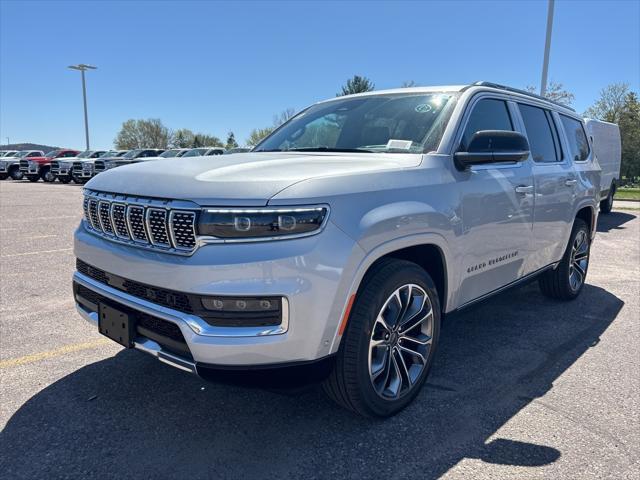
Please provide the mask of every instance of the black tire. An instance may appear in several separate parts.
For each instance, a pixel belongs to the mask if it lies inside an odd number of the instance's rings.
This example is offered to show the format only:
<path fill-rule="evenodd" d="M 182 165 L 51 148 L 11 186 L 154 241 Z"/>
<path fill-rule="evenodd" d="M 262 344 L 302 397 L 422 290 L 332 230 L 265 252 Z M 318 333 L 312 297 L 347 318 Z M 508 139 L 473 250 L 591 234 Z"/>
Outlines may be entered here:
<path fill-rule="evenodd" d="M 71 177 L 67 176 L 59 176 L 57 177 L 60 182 L 64 184 L 69 184 L 71 181 Z"/>
<path fill-rule="evenodd" d="M 3 173 L 1 174 L 0 175 L 0 180 L 6 180 L 9 176 L 9 174 Z"/>
<path fill-rule="evenodd" d="M 383 259 L 365 277 L 355 299 L 336 359 L 335 365 L 330 375 L 323 383 L 323 391 L 336 403 L 363 416 L 370 417 L 386 417 L 396 414 L 408 405 L 420 391 L 428 375 L 438 342 L 441 315 L 438 294 L 434 283 L 426 271 L 416 264 L 408 261 L 392 259 Z M 424 347 L 426 361 L 422 362 L 422 369 L 412 382 L 407 381 L 408 389 L 402 394 L 403 383 L 398 387 L 399 395 L 393 399 L 384 398 L 375 388 L 373 376 L 370 372 L 370 341 L 376 325 L 376 319 L 388 300 L 399 289 L 410 284 L 416 285 L 427 294 L 433 314 L 430 323 L 431 341 L 429 346 Z M 398 357 L 394 357 L 393 347 L 386 346 L 386 353 L 381 363 L 391 365 L 391 360 L 398 366 Z M 398 351 L 403 364 L 405 357 Z M 395 374 L 401 376 L 400 370 L 396 369 Z M 384 393 L 387 377 L 382 388 Z M 422 315 L 423 310 L 419 310 L 418 315 Z M 404 373 L 409 373 L 405 365 Z M 397 340 L 401 345 L 404 340 Z"/>
<path fill-rule="evenodd" d="M 539 279 L 539 285 L 542 292 L 545 296 L 555 299 L 569 301 L 578 297 L 584 286 L 588 269 L 591 241 L 589 229 L 585 221 L 576 217 L 573 227 L 569 242 L 562 259 L 557 267 L 542 274 Z M 585 234 L 586 244 L 586 262 L 578 271 L 575 266 L 574 249 L 578 237 Z M 575 274 L 581 276 L 581 281 L 577 286 L 572 281 L 572 275 Z"/>
<path fill-rule="evenodd" d="M 40 180 L 40 175 L 25 175 L 27 179 L 31 182 L 36 182 Z"/>
<path fill-rule="evenodd" d="M 85 184 L 87 180 L 81 177 L 74 176 L 73 179 L 74 183 L 79 184 Z"/>
<path fill-rule="evenodd" d="M 612 211 L 615 192 L 616 190 L 616 186 L 613 182 L 609 191 L 607 198 L 606 198 L 600 202 L 600 212 L 604 214 L 608 214 Z"/>
<path fill-rule="evenodd" d="M 51 169 L 47 167 L 42 170 L 41 175 L 42 180 L 47 183 L 51 183 L 55 182 L 56 178 L 54 174 L 49 170 Z"/>
<path fill-rule="evenodd" d="M 22 180 L 24 176 L 23 172 L 20 171 L 18 166 L 14 166 L 10 171 L 9 174 L 13 180 Z"/>

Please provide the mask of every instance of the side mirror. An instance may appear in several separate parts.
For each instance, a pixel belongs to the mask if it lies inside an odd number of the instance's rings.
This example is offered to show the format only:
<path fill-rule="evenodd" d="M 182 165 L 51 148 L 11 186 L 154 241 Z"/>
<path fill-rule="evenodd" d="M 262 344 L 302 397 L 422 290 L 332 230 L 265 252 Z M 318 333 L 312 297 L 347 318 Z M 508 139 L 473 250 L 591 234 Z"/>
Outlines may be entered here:
<path fill-rule="evenodd" d="M 460 151 L 455 153 L 454 157 L 456 164 L 460 169 L 464 169 L 472 165 L 495 163 L 506 163 L 519 162 L 525 160 L 529 157 L 529 145 L 526 137 L 517 132 L 498 130 L 483 130 L 475 133 L 472 137 L 466 152 Z"/>

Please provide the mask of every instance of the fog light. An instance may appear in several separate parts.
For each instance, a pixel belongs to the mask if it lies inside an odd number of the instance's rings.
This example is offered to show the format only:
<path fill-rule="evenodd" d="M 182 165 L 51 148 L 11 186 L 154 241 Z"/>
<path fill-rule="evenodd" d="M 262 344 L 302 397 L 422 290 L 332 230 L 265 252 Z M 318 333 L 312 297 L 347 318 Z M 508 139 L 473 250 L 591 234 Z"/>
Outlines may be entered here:
<path fill-rule="evenodd" d="M 204 310 L 200 312 L 193 312 L 202 317 L 210 325 L 221 326 L 247 327 L 250 326 L 267 326 L 280 325 L 282 320 L 282 305 L 283 301 L 282 297 L 201 297 L 202 306 Z"/>

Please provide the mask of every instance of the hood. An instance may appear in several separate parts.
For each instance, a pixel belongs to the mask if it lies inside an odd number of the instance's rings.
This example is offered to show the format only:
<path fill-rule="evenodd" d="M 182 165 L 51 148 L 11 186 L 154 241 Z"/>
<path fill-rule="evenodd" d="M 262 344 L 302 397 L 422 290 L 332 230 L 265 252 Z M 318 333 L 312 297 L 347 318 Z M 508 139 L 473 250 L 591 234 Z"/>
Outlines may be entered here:
<path fill-rule="evenodd" d="M 265 153 L 256 152 L 223 156 L 162 159 L 151 162 L 141 162 L 102 172 L 86 184 L 87 188 L 100 191 L 147 197 L 188 200 L 204 205 L 232 206 L 263 206 L 278 192 L 298 182 L 312 178 L 332 176 L 340 176 L 385 170 L 415 167 L 421 162 L 421 155 L 411 154 L 360 153 L 356 154 L 334 153 L 281 152 Z"/>

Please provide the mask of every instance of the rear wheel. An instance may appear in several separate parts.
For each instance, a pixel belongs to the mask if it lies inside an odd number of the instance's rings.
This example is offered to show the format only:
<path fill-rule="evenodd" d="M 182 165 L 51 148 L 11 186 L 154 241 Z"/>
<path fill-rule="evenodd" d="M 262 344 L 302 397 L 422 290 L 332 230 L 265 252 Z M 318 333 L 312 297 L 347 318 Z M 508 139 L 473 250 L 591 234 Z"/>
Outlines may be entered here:
<path fill-rule="evenodd" d="M 26 175 L 26 177 L 29 181 L 33 182 L 37 182 L 40 178 L 40 175 Z"/>
<path fill-rule="evenodd" d="M 81 177 L 73 176 L 73 179 L 74 183 L 78 184 L 82 184 L 86 183 L 87 180 Z"/>
<path fill-rule="evenodd" d="M 21 180 L 24 176 L 23 172 L 20 171 L 18 166 L 14 166 L 10 171 L 9 174 L 13 180 Z"/>
<path fill-rule="evenodd" d="M 550 270 L 541 275 L 539 282 L 542 293 L 549 297 L 562 300 L 573 300 L 579 295 L 585 283 L 589 264 L 590 244 L 590 234 L 588 226 L 582 219 L 576 218 L 574 224 L 570 240 L 564 255 L 560 263 L 554 270 Z"/>
<path fill-rule="evenodd" d="M 1 173 L 3 174 L 0 174 L 0 180 L 6 180 L 9 176 L 9 175 L 5 173 Z"/>
<path fill-rule="evenodd" d="M 64 184 L 67 184 L 71 182 L 71 177 L 67 176 L 59 176 L 57 177 L 60 182 Z"/>
<path fill-rule="evenodd" d="M 616 187 L 615 183 L 612 184 L 607 197 L 600 202 L 600 211 L 605 214 L 607 214 L 611 212 L 613 206 L 614 198 Z"/>
<path fill-rule="evenodd" d="M 329 397 L 340 405 L 364 416 L 388 417 L 395 414 L 407 406 L 419 392 L 427 377 L 437 345 L 440 325 L 440 309 L 438 296 L 434 283 L 426 271 L 414 263 L 402 260 L 389 259 L 381 262 L 365 278 L 355 300 L 336 360 L 335 366 L 329 377 L 323 384 L 323 389 Z"/>

